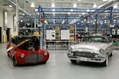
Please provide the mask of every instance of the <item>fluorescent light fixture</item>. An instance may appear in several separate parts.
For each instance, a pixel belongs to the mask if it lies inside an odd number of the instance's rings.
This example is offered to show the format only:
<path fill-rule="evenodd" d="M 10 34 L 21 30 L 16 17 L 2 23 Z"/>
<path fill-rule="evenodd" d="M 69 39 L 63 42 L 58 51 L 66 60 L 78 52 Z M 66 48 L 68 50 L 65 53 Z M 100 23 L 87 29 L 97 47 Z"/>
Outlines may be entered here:
<path fill-rule="evenodd" d="M 31 7 L 35 7 L 35 4 L 33 3 L 31 3 Z"/>
<path fill-rule="evenodd" d="M 105 1 L 109 1 L 107 0 L 102 0 Z"/>
<path fill-rule="evenodd" d="M 77 6 L 77 4 L 75 2 L 73 6 L 75 9 Z"/>
<path fill-rule="evenodd" d="M 95 4 L 94 3 L 93 8 L 97 8 L 97 5 Z"/>
<path fill-rule="evenodd" d="M 20 22 L 23 22 L 23 20 L 20 20 Z"/>
<path fill-rule="evenodd" d="M 13 5 L 9 5 L 10 9 L 12 6 Z"/>
<path fill-rule="evenodd" d="M 87 11 L 88 12 L 90 12 L 89 8 Z"/>
<path fill-rule="evenodd" d="M 55 11 L 55 9 L 52 9 L 52 11 Z"/>
<path fill-rule="evenodd" d="M 85 15 L 87 13 L 82 13 L 82 15 Z"/>
<path fill-rule="evenodd" d="M 35 9 L 35 12 L 38 12 L 38 9 Z"/>
<path fill-rule="evenodd" d="M 68 12 L 68 16 L 69 15 L 72 13 Z"/>
<path fill-rule="evenodd" d="M 79 0 L 77 1 L 81 1 L 83 0 Z"/>
<path fill-rule="evenodd" d="M 73 11 L 73 9 L 69 10 L 72 11 Z"/>
<path fill-rule="evenodd" d="M 24 16 L 26 14 L 21 14 Z"/>
<path fill-rule="evenodd" d="M 112 7 L 114 8 L 118 8 L 118 5 L 116 4 Z"/>
<path fill-rule="evenodd" d="M 65 22 L 65 20 L 63 20 L 62 23 L 63 25 Z"/>
<path fill-rule="evenodd" d="M 45 23 L 48 24 L 48 23 L 45 19 Z"/>
<path fill-rule="evenodd" d="M 116 21 L 115 19 L 114 21 Z"/>
<path fill-rule="evenodd" d="M 55 3 L 53 2 L 51 6 L 51 7 L 55 7 Z"/>

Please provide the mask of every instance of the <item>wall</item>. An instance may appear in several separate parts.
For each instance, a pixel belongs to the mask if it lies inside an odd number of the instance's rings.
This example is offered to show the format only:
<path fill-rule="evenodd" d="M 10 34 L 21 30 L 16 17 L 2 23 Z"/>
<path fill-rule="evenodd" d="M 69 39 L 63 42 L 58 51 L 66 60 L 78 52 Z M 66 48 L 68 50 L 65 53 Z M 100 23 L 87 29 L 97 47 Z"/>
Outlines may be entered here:
<path fill-rule="evenodd" d="M 7 11 L 8 13 L 7 17 L 8 15 L 7 21 L 8 19 L 8 23 L 7 28 L 10 28 L 10 34 L 11 32 L 10 37 L 18 35 L 18 27 L 17 29 L 14 33 L 13 28 L 14 23 L 13 20 L 14 22 L 13 18 L 14 14 L 13 16 L 13 12 Z M 4 11 L 0 6 L 0 27 L 2 27 L 2 34 L 1 39 L 2 37 L 2 42 L 7 42 L 6 32 L 3 27 L 4 26 L 3 21 L 4 18 L 2 17 L 4 17 L 3 12 Z"/>

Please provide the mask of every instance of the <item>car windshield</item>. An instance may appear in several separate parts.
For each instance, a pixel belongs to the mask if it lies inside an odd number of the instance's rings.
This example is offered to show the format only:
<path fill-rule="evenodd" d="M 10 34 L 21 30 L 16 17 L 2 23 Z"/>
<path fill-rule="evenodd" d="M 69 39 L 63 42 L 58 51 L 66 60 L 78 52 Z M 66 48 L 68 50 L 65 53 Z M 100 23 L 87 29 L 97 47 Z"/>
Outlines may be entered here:
<path fill-rule="evenodd" d="M 91 36 L 89 37 L 84 37 L 82 38 L 82 42 L 100 42 L 107 43 L 108 41 L 105 37 L 97 36 Z"/>

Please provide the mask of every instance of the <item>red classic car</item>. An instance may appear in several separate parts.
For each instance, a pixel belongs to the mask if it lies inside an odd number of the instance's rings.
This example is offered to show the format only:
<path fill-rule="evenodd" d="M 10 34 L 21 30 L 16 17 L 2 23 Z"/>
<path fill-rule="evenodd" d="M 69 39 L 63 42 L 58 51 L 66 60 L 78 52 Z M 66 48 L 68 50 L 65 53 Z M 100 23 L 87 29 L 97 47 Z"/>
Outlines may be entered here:
<path fill-rule="evenodd" d="M 29 64 L 42 63 L 46 63 L 49 58 L 49 53 L 48 51 L 43 49 L 39 49 L 40 44 L 38 43 L 40 43 L 38 38 L 35 36 L 16 36 L 12 38 L 11 38 L 7 45 L 7 52 L 8 56 L 12 58 L 13 62 L 13 65 L 16 66 L 22 64 Z"/>

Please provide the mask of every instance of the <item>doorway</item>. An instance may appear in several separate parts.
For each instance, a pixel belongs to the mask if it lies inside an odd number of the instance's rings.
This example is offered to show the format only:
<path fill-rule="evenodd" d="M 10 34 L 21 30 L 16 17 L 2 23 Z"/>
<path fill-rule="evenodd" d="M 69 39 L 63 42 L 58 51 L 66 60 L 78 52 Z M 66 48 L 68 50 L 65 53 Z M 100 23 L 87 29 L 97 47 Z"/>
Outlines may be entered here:
<path fill-rule="evenodd" d="M 7 28 L 6 33 L 7 39 L 7 43 L 10 39 L 10 28 Z"/>

